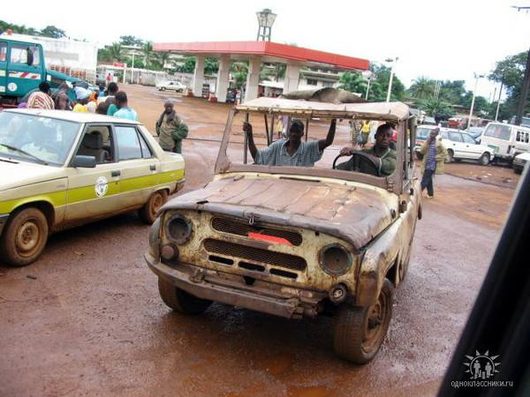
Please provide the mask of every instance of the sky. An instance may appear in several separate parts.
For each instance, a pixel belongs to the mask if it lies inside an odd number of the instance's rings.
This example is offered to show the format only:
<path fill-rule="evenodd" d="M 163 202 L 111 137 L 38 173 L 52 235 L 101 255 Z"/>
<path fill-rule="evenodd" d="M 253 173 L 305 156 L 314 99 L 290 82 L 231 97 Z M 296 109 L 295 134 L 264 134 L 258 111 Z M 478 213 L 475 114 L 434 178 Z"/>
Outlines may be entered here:
<path fill-rule="evenodd" d="M 102 46 L 119 40 L 121 35 L 131 35 L 155 42 L 228 41 L 255 40 L 258 27 L 255 12 L 268 7 L 278 15 L 272 29 L 272 41 L 362 58 L 375 62 L 383 62 L 388 58 L 398 58 L 394 71 L 407 88 L 417 78 L 422 76 L 438 80 L 466 80 L 466 89 L 473 90 L 475 83 L 474 74 L 488 74 L 495 66 L 496 62 L 530 48 L 530 11 L 518 11 L 511 6 L 530 6 L 530 0 L 404 0 L 400 1 L 384 0 L 327 0 L 323 1 L 305 0 L 205 0 L 180 2 L 148 1 L 93 3 L 93 14 L 85 9 L 76 11 L 70 1 L 43 2 L 39 0 L 25 0 L 24 8 L 8 7 L 3 9 L 0 20 L 41 29 L 48 25 L 54 25 L 66 31 L 68 36 L 94 42 Z M 476 92 L 490 100 L 497 85 L 480 78 Z"/>

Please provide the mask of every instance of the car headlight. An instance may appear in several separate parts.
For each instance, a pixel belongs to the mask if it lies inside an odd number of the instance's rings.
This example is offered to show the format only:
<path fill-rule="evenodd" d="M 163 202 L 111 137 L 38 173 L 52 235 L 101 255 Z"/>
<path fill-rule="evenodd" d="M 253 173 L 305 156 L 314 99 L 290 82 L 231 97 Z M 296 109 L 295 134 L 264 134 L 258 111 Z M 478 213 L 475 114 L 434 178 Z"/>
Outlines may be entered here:
<path fill-rule="evenodd" d="M 345 274 L 351 267 L 352 263 L 352 255 L 345 248 L 338 244 L 333 244 L 325 247 L 320 251 L 319 258 L 319 262 L 322 269 L 327 273 L 331 275 L 337 276 Z"/>
<path fill-rule="evenodd" d="M 149 232 L 149 253 L 153 258 L 158 258 L 160 254 L 160 217 L 158 217 L 152 225 Z"/>
<path fill-rule="evenodd" d="M 173 214 L 169 219 L 166 225 L 166 230 L 167 234 L 175 243 L 179 244 L 183 244 L 187 242 L 190 238 L 192 231 L 192 226 L 191 222 L 180 214 Z"/>

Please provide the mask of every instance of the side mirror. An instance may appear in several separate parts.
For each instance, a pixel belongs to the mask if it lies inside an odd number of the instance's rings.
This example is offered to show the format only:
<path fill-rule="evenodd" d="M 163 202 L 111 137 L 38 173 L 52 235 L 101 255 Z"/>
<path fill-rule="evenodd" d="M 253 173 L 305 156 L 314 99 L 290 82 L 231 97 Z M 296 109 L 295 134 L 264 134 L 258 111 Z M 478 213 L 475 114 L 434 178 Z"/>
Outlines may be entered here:
<path fill-rule="evenodd" d="M 95 168 L 96 166 L 96 160 L 95 156 L 80 155 L 76 155 L 73 161 L 72 166 L 76 168 Z"/>

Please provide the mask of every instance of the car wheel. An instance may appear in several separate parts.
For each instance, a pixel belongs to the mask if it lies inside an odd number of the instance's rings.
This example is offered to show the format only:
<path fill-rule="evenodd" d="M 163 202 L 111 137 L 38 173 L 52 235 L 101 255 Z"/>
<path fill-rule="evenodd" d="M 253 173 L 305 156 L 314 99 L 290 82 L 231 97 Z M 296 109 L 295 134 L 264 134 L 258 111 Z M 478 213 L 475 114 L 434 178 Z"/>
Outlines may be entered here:
<path fill-rule="evenodd" d="M 480 164 L 484 166 L 488 165 L 490 161 L 490 157 L 489 153 L 483 153 L 479 160 L 478 160 Z"/>
<path fill-rule="evenodd" d="M 167 201 L 168 195 L 165 190 L 160 190 L 162 191 L 157 191 L 152 194 L 146 204 L 142 208 L 139 212 L 141 219 L 147 224 L 152 224 L 156 219 L 158 211 Z"/>
<path fill-rule="evenodd" d="M 453 150 L 449 149 L 447 152 L 447 161 L 445 162 L 450 163 L 454 162 L 454 154 Z"/>
<path fill-rule="evenodd" d="M 167 90 L 166 89 L 165 87 L 162 87 L 158 90 L 163 91 Z"/>
<path fill-rule="evenodd" d="M 42 252 L 46 244 L 48 236 L 48 223 L 46 217 L 39 209 L 30 207 L 24 209 L 17 213 L 8 221 L 0 242 L 0 251 L 6 263 L 10 265 L 19 267 L 28 265 L 36 260 Z"/>
<path fill-rule="evenodd" d="M 183 314 L 201 314 L 211 305 L 212 301 L 198 298 L 177 287 L 169 282 L 159 277 L 158 282 L 159 293 L 162 299 L 167 306 L 176 311 Z"/>
<path fill-rule="evenodd" d="M 369 307 L 354 307 L 347 305 L 342 305 L 336 315 L 334 333 L 334 349 L 336 354 L 342 358 L 357 364 L 364 364 L 372 360 L 380 348 L 388 330 L 392 314 L 393 286 L 389 280 L 385 279 L 376 303 Z"/>

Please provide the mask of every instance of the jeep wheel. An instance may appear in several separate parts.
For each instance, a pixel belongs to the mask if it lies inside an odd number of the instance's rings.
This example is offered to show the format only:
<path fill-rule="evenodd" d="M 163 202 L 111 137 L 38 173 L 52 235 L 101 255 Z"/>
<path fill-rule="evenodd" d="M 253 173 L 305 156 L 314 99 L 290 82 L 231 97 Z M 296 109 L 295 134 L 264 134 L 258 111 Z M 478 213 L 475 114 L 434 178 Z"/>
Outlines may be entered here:
<path fill-rule="evenodd" d="M 359 364 L 364 364 L 373 359 L 382 344 L 388 330 L 392 313 L 393 287 L 389 280 L 385 279 L 376 303 L 369 307 L 355 307 L 344 305 L 340 308 L 336 316 L 336 321 L 334 331 L 334 350 L 337 355 L 349 361 Z"/>
<path fill-rule="evenodd" d="M 28 265 L 36 260 L 42 252 L 46 244 L 48 236 L 48 223 L 44 214 L 38 208 L 26 208 L 15 214 L 8 222 L 0 241 L 0 251 L 5 259 L 5 262 L 10 265 L 19 267 Z"/>
<path fill-rule="evenodd" d="M 455 162 L 454 161 L 454 154 L 453 150 L 449 149 L 447 152 L 447 158 L 446 162 L 449 163 Z"/>
<path fill-rule="evenodd" d="M 178 288 L 169 282 L 159 277 L 158 282 L 159 293 L 162 299 L 167 306 L 180 313 L 185 314 L 201 314 L 211 305 L 211 301 L 198 298 Z"/>
<path fill-rule="evenodd" d="M 488 152 L 482 154 L 478 161 L 479 161 L 480 165 L 486 166 L 487 165 L 490 163 L 490 156 Z"/>
<path fill-rule="evenodd" d="M 152 224 L 156 219 L 157 214 L 162 205 L 166 203 L 168 196 L 167 191 L 157 191 L 152 194 L 146 204 L 139 210 L 139 215 L 143 222 L 147 224 Z"/>

